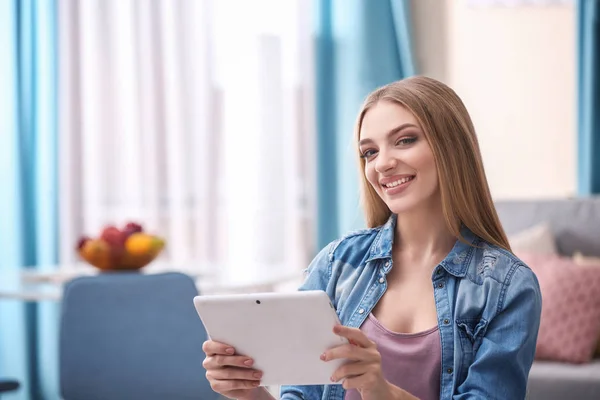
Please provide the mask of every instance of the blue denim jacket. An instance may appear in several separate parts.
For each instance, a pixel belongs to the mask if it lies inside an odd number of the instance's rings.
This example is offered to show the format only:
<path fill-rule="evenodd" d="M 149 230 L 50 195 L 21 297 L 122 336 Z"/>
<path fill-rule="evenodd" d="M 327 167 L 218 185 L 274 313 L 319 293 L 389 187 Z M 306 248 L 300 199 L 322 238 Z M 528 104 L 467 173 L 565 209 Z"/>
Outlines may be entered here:
<path fill-rule="evenodd" d="M 463 226 L 461 233 L 470 246 L 458 240 L 450 253 L 431 273 L 441 341 L 442 368 L 441 372 L 440 400 L 487 399 L 516 400 L 525 398 L 528 376 L 534 357 L 540 319 L 542 301 L 537 278 L 527 266 L 510 252 L 485 242 Z M 299 290 L 324 290 L 329 296 L 343 325 L 359 328 L 387 289 L 386 276 L 392 267 L 392 246 L 395 229 L 396 217 L 392 216 L 386 224 L 381 227 L 354 232 L 326 246 L 315 258 L 306 271 L 306 278 Z M 343 400 L 345 392 L 341 385 L 319 386 L 282 386 L 280 399 L 327 400 Z"/>

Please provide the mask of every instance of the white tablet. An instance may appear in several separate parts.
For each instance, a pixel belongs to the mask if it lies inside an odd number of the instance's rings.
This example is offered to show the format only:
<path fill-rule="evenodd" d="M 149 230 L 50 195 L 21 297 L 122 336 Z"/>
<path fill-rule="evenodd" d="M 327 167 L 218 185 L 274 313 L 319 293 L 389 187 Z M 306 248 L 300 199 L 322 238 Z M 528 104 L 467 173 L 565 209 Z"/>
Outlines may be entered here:
<path fill-rule="evenodd" d="M 322 361 L 319 356 L 327 349 L 348 343 L 346 339 L 334 334 L 333 327 L 339 320 L 327 294 L 322 291 L 299 291 L 288 293 L 270 293 L 200 296 L 194 297 L 194 304 L 209 336 L 212 340 L 228 344 L 236 349 L 236 353 L 253 358 L 255 362 L 253 368 L 263 371 L 262 386 L 275 385 L 305 385 L 332 384 L 330 377 L 345 360 Z"/>

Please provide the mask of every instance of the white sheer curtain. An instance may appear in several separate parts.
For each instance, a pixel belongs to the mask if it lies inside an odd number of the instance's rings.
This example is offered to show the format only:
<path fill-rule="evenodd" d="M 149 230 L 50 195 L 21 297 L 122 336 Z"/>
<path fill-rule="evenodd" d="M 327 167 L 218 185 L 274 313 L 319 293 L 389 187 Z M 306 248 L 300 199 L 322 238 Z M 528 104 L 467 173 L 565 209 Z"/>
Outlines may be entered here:
<path fill-rule="evenodd" d="M 308 1 L 300 0 L 156 0 L 60 0 L 60 129 L 61 191 L 60 195 L 61 261 L 66 264 L 77 260 L 73 248 L 80 233 L 95 234 L 106 224 L 123 224 L 129 220 L 141 221 L 149 230 L 165 236 L 168 244 L 162 260 L 177 266 L 211 268 L 230 279 L 242 281 L 267 274 L 288 273 L 305 266 L 312 251 L 312 189 L 313 105 Z"/>

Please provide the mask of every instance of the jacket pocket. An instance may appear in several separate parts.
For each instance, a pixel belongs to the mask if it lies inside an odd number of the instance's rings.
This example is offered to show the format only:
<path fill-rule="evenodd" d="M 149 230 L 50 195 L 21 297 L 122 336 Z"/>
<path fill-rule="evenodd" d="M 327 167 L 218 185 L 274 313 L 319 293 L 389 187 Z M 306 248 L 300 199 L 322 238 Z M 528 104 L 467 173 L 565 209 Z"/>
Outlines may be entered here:
<path fill-rule="evenodd" d="M 456 321 L 458 333 L 462 350 L 461 359 L 458 365 L 460 369 L 457 376 L 459 379 L 458 383 L 461 384 L 466 378 L 469 367 L 473 362 L 478 349 L 486 332 L 488 324 L 488 321 L 482 318 L 469 318 L 465 319 L 457 319 Z"/>

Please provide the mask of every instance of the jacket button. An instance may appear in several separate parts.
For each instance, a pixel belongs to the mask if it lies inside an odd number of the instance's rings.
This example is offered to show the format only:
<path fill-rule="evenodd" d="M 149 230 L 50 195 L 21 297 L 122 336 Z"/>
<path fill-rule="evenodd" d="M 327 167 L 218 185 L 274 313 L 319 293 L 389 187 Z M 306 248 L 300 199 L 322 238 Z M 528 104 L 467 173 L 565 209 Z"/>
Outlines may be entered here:
<path fill-rule="evenodd" d="M 383 277 L 379 279 L 379 283 L 383 284 L 385 281 L 385 280 Z"/>
<path fill-rule="evenodd" d="M 385 266 L 385 267 L 389 267 L 390 265 L 390 261 L 386 261 Z"/>
<path fill-rule="evenodd" d="M 438 284 L 438 288 L 444 288 L 444 284 L 445 283 L 441 282 Z"/>
<path fill-rule="evenodd" d="M 444 319 L 443 323 L 446 325 L 450 324 L 449 323 L 449 319 Z"/>
<path fill-rule="evenodd" d="M 362 314 L 366 311 L 365 310 L 361 308 L 359 311 L 359 314 Z"/>
<path fill-rule="evenodd" d="M 453 372 L 453 368 L 448 368 L 447 371 L 448 374 L 452 374 Z"/>

